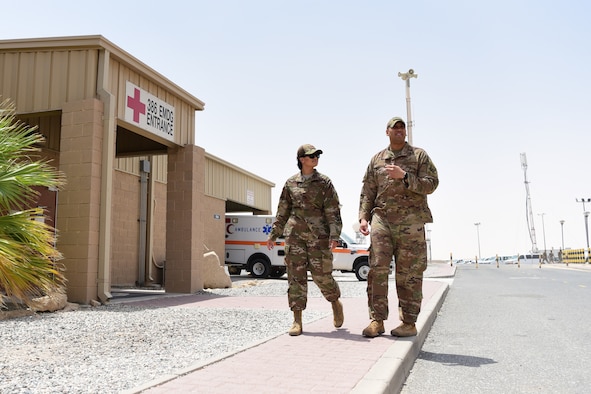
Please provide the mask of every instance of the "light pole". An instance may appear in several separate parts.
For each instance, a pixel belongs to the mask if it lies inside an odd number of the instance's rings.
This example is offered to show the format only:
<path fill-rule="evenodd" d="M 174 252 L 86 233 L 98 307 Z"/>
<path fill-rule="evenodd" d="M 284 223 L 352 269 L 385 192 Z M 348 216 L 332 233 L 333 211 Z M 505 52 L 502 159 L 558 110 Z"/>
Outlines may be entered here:
<path fill-rule="evenodd" d="M 589 249 L 589 237 L 588 222 L 588 218 L 590 213 L 589 211 L 585 211 L 584 213 L 585 221 L 585 225 L 587 244 L 587 249 Z"/>
<path fill-rule="evenodd" d="M 566 220 L 560 220 L 561 228 L 561 238 L 562 244 L 561 242 L 562 248 L 563 251 L 564 249 L 564 237 L 563 228 L 565 221 Z"/>
<path fill-rule="evenodd" d="M 473 224 L 476 226 L 477 231 L 478 249 L 478 256 L 479 260 L 481 258 L 480 245 L 479 228 L 479 227 L 481 223 L 479 222 Z"/>
<path fill-rule="evenodd" d="M 398 73 L 398 75 L 402 80 L 406 82 L 406 96 L 407 118 L 407 127 L 408 143 L 412 146 L 412 128 L 413 124 L 411 118 L 411 106 L 410 101 L 411 103 L 410 94 L 410 78 L 417 78 L 419 74 L 415 74 L 414 69 L 409 69 L 408 73 Z"/>
<path fill-rule="evenodd" d="M 587 203 L 591 202 L 591 198 L 582 198 L 580 199 L 576 199 L 577 202 L 581 202 L 583 204 L 583 208 L 585 221 L 586 239 L 587 245 L 587 249 L 589 249 L 589 239 L 588 224 L 588 220 L 589 212 L 585 210 L 585 205 L 586 201 Z"/>
<path fill-rule="evenodd" d="M 541 213 L 537 215 L 540 216 L 541 216 L 542 220 L 543 232 L 544 250 L 544 252 L 545 254 L 547 250 L 546 247 L 545 229 L 544 222 L 544 217 L 545 213 Z"/>

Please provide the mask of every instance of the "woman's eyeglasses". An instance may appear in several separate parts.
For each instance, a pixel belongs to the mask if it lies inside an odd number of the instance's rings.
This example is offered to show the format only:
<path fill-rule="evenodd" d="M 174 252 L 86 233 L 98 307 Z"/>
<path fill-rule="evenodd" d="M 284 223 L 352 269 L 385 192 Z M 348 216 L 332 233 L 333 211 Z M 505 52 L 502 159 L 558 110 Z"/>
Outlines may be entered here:
<path fill-rule="evenodd" d="M 311 158 L 309 159 L 319 158 L 320 156 L 320 154 L 319 153 L 316 153 L 307 155 L 305 156 Z"/>

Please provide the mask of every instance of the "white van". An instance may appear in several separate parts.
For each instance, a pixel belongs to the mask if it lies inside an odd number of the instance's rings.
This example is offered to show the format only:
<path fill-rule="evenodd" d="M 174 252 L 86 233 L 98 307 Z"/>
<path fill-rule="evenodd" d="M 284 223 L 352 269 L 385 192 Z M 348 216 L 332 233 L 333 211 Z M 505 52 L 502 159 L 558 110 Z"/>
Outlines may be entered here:
<path fill-rule="evenodd" d="M 505 260 L 504 261 L 505 264 L 518 264 L 518 256 L 519 258 L 519 263 L 522 264 L 538 264 L 540 261 L 540 255 L 538 254 L 524 254 L 526 255 L 522 255 L 516 256 L 518 255 L 511 256 Z"/>
<path fill-rule="evenodd" d="M 243 269 L 249 272 L 255 278 L 265 278 L 269 277 L 278 278 L 286 274 L 286 268 L 284 264 L 285 248 L 285 242 L 283 238 L 277 238 L 274 249 L 267 250 L 266 242 L 276 217 L 269 215 L 236 215 L 226 214 L 225 262 L 231 275 L 239 275 Z M 366 281 L 369 270 L 369 256 L 368 245 L 356 243 L 343 233 L 338 245 L 333 251 L 333 269 L 344 272 L 353 272 L 359 281 Z"/>

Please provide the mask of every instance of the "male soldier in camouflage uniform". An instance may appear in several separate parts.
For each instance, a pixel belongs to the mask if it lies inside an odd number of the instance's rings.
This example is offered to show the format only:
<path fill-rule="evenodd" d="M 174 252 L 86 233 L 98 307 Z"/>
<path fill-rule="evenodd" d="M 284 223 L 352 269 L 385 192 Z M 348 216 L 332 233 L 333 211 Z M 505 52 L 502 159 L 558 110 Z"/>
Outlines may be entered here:
<path fill-rule="evenodd" d="M 294 336 L 302 334 L 302 311 L 306 308 L 307 298 L 307 270 L 311 272 L 312 278 L 324 296 L 332 305 L 335 327 L 341 327 L 344 319 L 342 305 L 340 301 L 340 288 L 332 276 L 333 262 L 332 249 L 336 247 L 342 230 L 342 222 L 338 196 L 330 178 L 315 171 L 321 151 L 308 143 L 300 147 L 297 152 L 297 164 L 301 171 L 287 180 L 281 194 L 275 221 L 267 242 L 267 248 L 272 249 L 275 241 L 280 235 L 285 235 L 285 261 L 288 277 L 288 304 L 294 315 L 294 322 L 288 334 Z"/>
<path fill-rule="evenodd" d="M 404 119 L 395 116 L 388 122 L 386 132 L 390 142 L 389 146 L 372 157 L 364 177 L 359 209 L 360 232 L 365 235 L 370 234 L 369 223 L 371 224 L 370 268 L 367 286 L 368 303 L 371 322 L 361 333 L 367 337 L 375 337 L 385 332 L 383 321 L 388 318 L 388 283 L 389 267 L 393 254 L 395 258 L 395 268 L 396 286 L 399 302 L 399 316 L 402 324 L 391 331 L 391 335 L 401 337 L 417 335 L 415 324 L 421 307 L 423 273 L 427 266 L 427 254 L 424 225 L 433 221 L 427 202 L 427 195 L 432 193 L 437 187 L 439 182 L 436 168 L 426 152 L 422 149 L 411 146 L 405 142 L 406 130 Z"/>

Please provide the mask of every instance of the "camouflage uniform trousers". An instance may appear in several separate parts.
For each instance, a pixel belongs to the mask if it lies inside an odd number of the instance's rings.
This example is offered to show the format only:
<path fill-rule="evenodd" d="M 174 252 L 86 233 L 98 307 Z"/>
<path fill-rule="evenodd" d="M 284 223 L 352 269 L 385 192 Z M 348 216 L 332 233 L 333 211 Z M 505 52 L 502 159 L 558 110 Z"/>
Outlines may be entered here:
<path fill-rule="evenodd" d="M 313 281 L 319 288 L 325 299 L 330 302 L 338 300 L 341 294 L 338 284 L 332 276 L 333 258 L 328 239 L 323 239 L 305 240 L 298 238 L 290 238 L 286 240 L 285 254 L 285 263 L 287 268 L 288 282 L 288 300 L 289 306 L 292 311 L 305 309 L 307 302 L 307 294 L 308 286 L 307 271 L 310 271 Z"/>
<path fill-rule="evenodd" d="M 389 312 L 388 305 L 388 278 L 390 262 L 393 254 L 395 258 L 395 275 L 397 292 L 401 314 L 401 320 L 406 323 L 415 323 L 419 314 L 423 296 L 422 292 L 423 274 L 427 267 L 427 250 L 426 246 L 424 224 L 398 225 L 391 224 L 374 216 L 371 225 L 370 270 L 368 274 L 367 290 L 370 319 L 375 320 L 387 320 Z"/>

